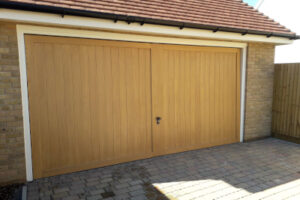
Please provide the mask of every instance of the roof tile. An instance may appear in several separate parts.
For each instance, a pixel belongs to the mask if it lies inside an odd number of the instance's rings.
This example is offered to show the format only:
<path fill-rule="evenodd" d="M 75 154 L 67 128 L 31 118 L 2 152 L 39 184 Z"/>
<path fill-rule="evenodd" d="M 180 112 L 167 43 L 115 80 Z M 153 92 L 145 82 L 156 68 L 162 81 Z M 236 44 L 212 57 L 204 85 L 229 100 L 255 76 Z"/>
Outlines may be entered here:
<path fill-rule="evenodd" d="M 257 31 L 270 32 L 291 35 L 295 35 L 293 32 L 259 12 L 252 7 L 240 0 L 5 0 L 8 2 L 16 2 L 37 5 L 43 5 L 80 10 L 122 15 L 136 17 L 140 17 L 152 19 L 166 20 L 170 21 L 220 27 L 233 28 Z"/>

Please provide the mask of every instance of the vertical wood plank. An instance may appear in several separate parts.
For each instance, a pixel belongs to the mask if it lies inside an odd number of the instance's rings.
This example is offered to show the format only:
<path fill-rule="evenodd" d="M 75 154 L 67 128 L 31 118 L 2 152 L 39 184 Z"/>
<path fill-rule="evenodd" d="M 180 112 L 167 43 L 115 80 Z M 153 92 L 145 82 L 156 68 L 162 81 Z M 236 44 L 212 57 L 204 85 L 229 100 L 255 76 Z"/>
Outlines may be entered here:
<path fill-rule="evenodd" d="M 300 80 L 300 63 L 292 63 L 290 64 L 275 64 L 274 89 L 273 109 L 272 128 L 272 133 L 276 136 L 280 138 L 291 140 L 296 142 L 300 142 Z"/>

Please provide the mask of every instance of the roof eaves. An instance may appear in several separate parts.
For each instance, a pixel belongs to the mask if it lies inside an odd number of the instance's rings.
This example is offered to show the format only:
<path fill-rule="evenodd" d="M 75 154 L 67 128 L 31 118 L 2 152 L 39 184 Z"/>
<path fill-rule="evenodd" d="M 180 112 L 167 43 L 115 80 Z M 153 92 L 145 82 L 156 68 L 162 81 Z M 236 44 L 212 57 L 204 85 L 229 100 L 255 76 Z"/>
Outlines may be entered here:
<path fill-rule="evenodd" d="M 134 16 L 123 15 L 107 13 L 98 12 L 82 10 L 65 8 L 52 6 L 40 5 L 17 2 L 0 1 L 0 6 L 3 8 L 31 11 L 42 12 L 64 15 L 68 15 L 88 17 L 108 19 L 115 21 L 125 21 L 129 23 L 135 22 L 140 23 L 143 25 L 144 23 L 160 25 L 173 26 L 179 27 L 180 29 L 187 28 L 192 28 L 208 30 L 212 30 L 213 32 L 222 31 L 226 32 L 239 33 L 243 35 L 249 34 L 260 35 L 265 35 L 267 38 L 272 36 L 288 38 L 292 40 L 300 39 L 300 36 L 292 34 L 277 33 L 254 30 L 225 27 L 208 25 L 192 23 L 186 23 L 168 20 L 162 20 L 150 18 L 146 18 Z"/>

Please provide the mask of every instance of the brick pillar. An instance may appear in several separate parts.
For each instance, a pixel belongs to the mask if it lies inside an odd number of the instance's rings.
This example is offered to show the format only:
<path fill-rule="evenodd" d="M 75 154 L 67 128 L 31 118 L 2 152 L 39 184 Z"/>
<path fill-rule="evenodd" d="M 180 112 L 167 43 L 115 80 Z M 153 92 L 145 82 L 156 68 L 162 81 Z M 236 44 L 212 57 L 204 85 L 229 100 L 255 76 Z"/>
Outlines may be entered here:
<path fill-rule="evenodd" d="M 20 81 L 20 77 L 18 61 L 18 55 L 16 31 L 16 25 L 11 23 L 6 23 L 0 22 L 0 185 L 15 182 L 23 182 L 25 179 L 25 166 L 24 143 L 23 133 L 22 110 L 21 100 Z"/>
<path fill-rule="evenodd" d="M 274 45 L 270 44 L 258 43 L 250 43 L 248 47 L 247 66 L 247 73 L 246 96 L 246 103 L 245 130 L 245 141 L 249 140 L 261 138 L 266 137 L 271 135 L 272 102 L 273 96 L 273 87 L 274 65 Z"/>

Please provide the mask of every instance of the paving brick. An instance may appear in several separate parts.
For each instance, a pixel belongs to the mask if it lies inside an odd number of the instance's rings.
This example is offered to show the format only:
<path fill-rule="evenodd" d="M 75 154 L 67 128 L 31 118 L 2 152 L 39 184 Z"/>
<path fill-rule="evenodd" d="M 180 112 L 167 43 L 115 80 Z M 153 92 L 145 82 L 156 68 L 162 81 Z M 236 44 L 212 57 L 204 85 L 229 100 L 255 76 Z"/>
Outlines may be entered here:
<path fill-rule="evenodd" d="M 87 200 L 100 200 L 104 198 L 100 195 L 94 195 L 93 196 L 89 196 L 88 195 Z"/>
<path fill-rule="evenodd" d="M 129 191 L 133 191 L 140 190 L 143 188 L 141 185 L 136 185 L 128 187 Z"/>
<path fill-rule="evenodd" d="M 119 195 L 122 195 L 128 193 L 129 195 L 129 191 L 130 192 L 128 188 L 121 188 L 123 189 L 118 189 L 113 192 L 117 194 Z"/>
<path fill-rule="evenodd" d="M 117 189 L 121 189 L 124 188 L 129 187 L 129 184 L 125 182 L 125 183 L 118 184 L 115 186 Z"/>
<path fill-rule="evenodd" d="M 92 182 L 88 182 L 85 184 L 89 187 L 90 186 L 96 186 L 100 184 L 100 182 L 98 181 L 94 181 Z"/>
<path fill-rule="evenodd" d="M 145 191 L 141 188 L 140 190 L 130 191 L 129 194 L 134 197 L 135 196 L 144 195 L 145 193 Z"/>
<path fill-rule="evenodd" d="M 133 200 L 147 200 L 148 198 L 144 195 L 138 195 L 140 196 L 134 196 L 130 198 Z"/>
<path fill-rule="evenodd" d="M 135 185 L 144 183 L 140 180 L 135 180 L 128 183 L 131 185 Z"/>
<path fill-rule="evenodd" d="M 77 200 L 81 199 L 77 196 L 76 196 L 70 195 L 72 196 L 69 196 L 61 199 L 64 200 Z"/>
<path fill-rule="evenodd" d="M 66 192 L 70 191 L 69 190 L 69 188 L 55 188 L 54 190 L 54 194 Z"/>
<path fill-rule="evenodd" d="M 51 196 L 53 199 L 60 199 L 68 197 L 70 195 L 66 192 L 60 192 L 62 193 L 58 193 Z"/>
<path fill-rule="evenodd" d="M 130 195 L 121 195 L 123 196 L 118 196 L 114 197 L 114 200 L 127 200 L 131 198 Z"/>
<path fill-rule="evenodd" d="M 96 189 L 98 190 L 94 190 L 90 191 L 91 196 L 92 195 L 95 195 L 103 193 L 105 191 L 102 189 Z"/>

